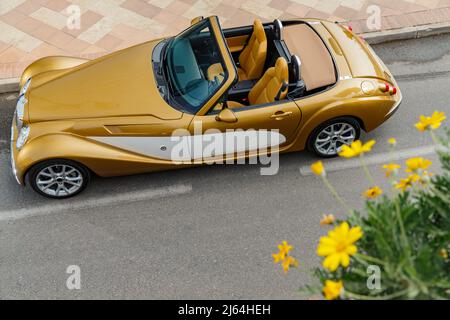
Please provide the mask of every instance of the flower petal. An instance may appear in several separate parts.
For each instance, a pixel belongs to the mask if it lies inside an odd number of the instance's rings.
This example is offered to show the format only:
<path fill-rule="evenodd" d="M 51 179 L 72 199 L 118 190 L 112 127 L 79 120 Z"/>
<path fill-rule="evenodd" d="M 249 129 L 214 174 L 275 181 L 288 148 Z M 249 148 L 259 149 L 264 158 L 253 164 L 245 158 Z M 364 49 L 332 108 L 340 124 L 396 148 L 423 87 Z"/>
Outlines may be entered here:
<path fill-rule="evenodd" d="M 348 241 L 351 243 L 353 243 L 360 239 L 363 235 L 363 233 L 361 227 L 357 226 L 350 229 L 348 236 Z"/>
<path fill-rule="evenodd" d="M 350 263 L 350 259 L 348 254 L 344 253 L 343 252 L 340 256 L 340 260 L 343 267 L 348 267 Z"/>
<path fill-rule="evenodd" d="M 355 255 L 353 254 L 357 253 L 357 247 L 355 245 L 351 245 L 347 247 L 345 252 L 349 255 Z"/>
<path fill-rule="evenodd" d="M 338 268 L 340 260 L 340 258 L 339 254 L 331 254 L 333 255 L 329 255 L 323 262 L 323 267 L 333 272 Z"/>
<path fill-rule="evenodd" d="M 319 245 L 319 247 L 317 249 L 317 255 L 320 256 L 327 256 L 336 252 L 336 250 L 334 246 L 329 246 Z"/>
<path fill-rule="evenodd" d="M 372 147 L 375 145 L 376 141 L 375 140 L 371 140 L 369 141 L 362 146 L 362 150 L 363 152 L 367 152 L 371 151 Z"/>

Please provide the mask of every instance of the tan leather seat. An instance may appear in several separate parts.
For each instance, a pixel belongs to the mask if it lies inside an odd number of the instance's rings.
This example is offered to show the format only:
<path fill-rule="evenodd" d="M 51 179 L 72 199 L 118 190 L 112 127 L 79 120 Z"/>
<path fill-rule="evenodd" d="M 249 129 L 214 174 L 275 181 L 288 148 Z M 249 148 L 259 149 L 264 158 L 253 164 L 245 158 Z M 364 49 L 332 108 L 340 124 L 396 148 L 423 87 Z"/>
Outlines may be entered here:
<path fill-rule="evenodd" d="M 267 54 L 267 39 L 262 22 L 258 19 L 255 19 L 253 27 L 253 32 L 246 46 L 240 55 L 239 58 L 240 67 L 238 69 L 239 81 L 248 80 L 259 79 L 262 75 Z"/>
<path fill-rule="evenodd" d="M 215 77 L 219 77 L 220 80 L 223 80 L 225 74 L 222 66 L 221 63 L 217 63 L 210 66 L 207 71 L 207 79 L 211 81 L 215 79 Z"/>
<path fill-rule="evenodd" d="M 248 97 L 250 106 L 251 105 L 267 104 L 275 101 L 278 95 L 279 100 L 285 99 L 288 91 L 287 86 L 280 94 L 283 84 L 287 85 L 289 80 L 289 74 L 287 60 L 281 57 L 277 59 L 275 66 L 268 69 L 263 76 L 251 90 Z M 228 101 L 227 104 L 229 108 L 237 108 L 246 107 L 243 104 L 233 101 Z"/>
<path fill-rule="evenodd" d="M 240 67 L 237 69 L 239 81 L 259 79 L 263 72 L 267 54 L 267 39 L 262 22 L 258 19 L 255 19 L 253 27 L 253 32 L 247 44 L 239 57 Z M 210 66 L 207 71 L 207 76 L 209 80 L 212 80 L 216 74 L 217 75 L 223 71 L 222 65 L 218 63 Z"/>

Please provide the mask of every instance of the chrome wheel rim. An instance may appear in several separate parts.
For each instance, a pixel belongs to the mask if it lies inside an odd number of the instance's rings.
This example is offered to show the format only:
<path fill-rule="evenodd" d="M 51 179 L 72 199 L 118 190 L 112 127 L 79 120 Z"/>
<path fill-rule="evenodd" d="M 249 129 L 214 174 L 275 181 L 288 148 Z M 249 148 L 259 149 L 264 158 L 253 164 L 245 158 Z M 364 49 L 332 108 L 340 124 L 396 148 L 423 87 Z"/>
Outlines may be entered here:
<path fill-rule="evenodd" d="M 315 147 L 318 152 L 324 155 L 330 156 L 338 154 L 340 148 L 344 145 L 350 145 L 356 138 L 356 129 L 351 125 L 347 123 L 335 123 L 328 126 L 321 131 L 317 136 L 315 142 Z"/>
<path fill-rule="evenodd" d="M 77 192 L 82 187 L 83 183 L 83 176 L 79 170 L 69 165 L 53 165 L 46 167 L 39 172 L 36 177 L 36 184 L 40 191 L 48 195 L 56 197 L 62 197 L 69 196 Z"/>

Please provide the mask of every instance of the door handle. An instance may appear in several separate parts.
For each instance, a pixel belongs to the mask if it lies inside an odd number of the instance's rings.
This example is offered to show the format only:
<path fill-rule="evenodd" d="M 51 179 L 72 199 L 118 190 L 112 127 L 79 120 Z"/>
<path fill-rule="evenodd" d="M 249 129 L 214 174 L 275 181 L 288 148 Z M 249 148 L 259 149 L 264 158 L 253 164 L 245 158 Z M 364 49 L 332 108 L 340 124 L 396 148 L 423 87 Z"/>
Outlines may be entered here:
<path fill-rule="evenodd" d="M 282 119 L 293 115 L 293 112 L 291 111 L 287 112 L 279 111 L 277 112 L 270 117 L 272 119 L 280 120 Z"/>

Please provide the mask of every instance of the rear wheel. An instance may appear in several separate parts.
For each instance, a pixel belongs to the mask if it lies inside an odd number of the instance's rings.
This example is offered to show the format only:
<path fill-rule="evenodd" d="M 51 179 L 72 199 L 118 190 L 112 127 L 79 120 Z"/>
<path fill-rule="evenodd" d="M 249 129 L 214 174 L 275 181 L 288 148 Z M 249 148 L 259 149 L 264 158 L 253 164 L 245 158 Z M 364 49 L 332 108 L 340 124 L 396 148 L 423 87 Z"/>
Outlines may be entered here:
<path fill-rule="evenodd" d="M 337 156 L 340 148 L 344 145 L 350 145 L 351 143 L 359 138 L 361 132 L 361 128 L 357 120 L 349 117 L 343 117 L 331 120 L 324 123 L 314 130 L 309 139 L 308 144 L 309 151 L 310 150 L 321 157 L 328 158 Z"/>
<path fill-rule="evenodd" d="M 76 195 L 83 191 L 89 183 L 90 175 L 88 170 L 83 166 L 75 162 L 61 159 L 62 160 L 50 160 L 39 163 L 31 168 L 27 176 L 28 182 L 36 192 L 46 197 L 56 199 L 62 199 L 71 197 Z"/>

